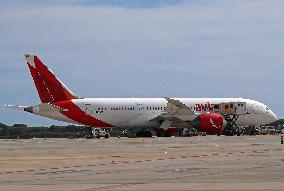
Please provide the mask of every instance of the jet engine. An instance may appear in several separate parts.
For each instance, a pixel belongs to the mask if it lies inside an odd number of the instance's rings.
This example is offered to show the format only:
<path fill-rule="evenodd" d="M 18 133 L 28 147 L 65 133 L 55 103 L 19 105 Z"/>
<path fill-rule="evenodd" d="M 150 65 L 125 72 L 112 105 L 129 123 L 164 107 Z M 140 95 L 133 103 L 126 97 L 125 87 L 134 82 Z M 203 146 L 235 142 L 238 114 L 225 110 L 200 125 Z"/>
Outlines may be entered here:
<path fill-rule="evenodd" d="M 201 132 L 205 132 L 208 134 L 218 134 L 222 131 L 226 124 L 226 122 L 223 116 L 217 113 L 208 113 L 206 114 L 202 114 L 198 116 L 193 120 L 192 124 L 194 128 Z"/>

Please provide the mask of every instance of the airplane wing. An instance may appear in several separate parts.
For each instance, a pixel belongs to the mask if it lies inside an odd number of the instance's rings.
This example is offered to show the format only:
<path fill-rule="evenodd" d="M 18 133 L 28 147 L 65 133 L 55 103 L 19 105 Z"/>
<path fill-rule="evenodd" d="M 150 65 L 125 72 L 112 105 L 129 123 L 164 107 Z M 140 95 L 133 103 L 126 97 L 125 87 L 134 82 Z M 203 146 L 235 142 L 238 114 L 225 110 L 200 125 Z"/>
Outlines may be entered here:
<path fill-rule="evenodd" d="M 160 128 L 165 128 L 165 129 L 171 126 L 179 127 L 180 126 L 186 126 L 186 122 L 182 120 L 182 116 L 195 115 L 199 115 L 196 113 L 183 103 L 181 101 L 174 99 L 166 97 L 164 97 L 167 101 L 168 102 L 165 110 L 162 114 L 152 119 L 152 121 L 162 121 Z"/>

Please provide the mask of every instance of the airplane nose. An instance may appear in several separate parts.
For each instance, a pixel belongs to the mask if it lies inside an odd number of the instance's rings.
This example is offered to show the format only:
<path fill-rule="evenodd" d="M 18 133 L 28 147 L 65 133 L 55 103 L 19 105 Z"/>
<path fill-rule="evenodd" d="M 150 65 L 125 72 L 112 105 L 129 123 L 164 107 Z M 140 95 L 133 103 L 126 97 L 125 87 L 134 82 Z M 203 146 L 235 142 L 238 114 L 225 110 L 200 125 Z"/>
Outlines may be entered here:
<path fill-rule="evenodd" d="M 277 119 L 279 118 L 275 115 L 277 114 L 274 114 L 271 110 L 270 114 L 270 118 L 272 122 L 279 120 Z"/>
<path fill-rule="evenodd" d="M 278 119 L 278 117 L 276 116 L 277 115 L 272 112 L 273 117 L 276 122 Z"/>

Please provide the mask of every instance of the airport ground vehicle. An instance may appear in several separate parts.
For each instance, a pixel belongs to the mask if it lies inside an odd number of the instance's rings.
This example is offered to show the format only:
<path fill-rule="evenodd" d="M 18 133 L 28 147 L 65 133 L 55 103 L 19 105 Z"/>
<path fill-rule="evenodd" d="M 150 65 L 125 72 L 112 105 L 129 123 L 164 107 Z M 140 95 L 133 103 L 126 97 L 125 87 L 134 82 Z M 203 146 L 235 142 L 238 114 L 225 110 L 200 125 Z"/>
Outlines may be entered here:
<path fill-rule="evenodd" d="M 275 129 L 276 133 L 281 134 L 283 134 L 284 132 L 284 127 L 282 126 L 277 126 Z"/>
<path fill-rule="evenodd" d="M 87 136 L 87 138 L 95 138 L 100 139 L 102 137 L 106 139 L 110 138 L 110 135 L 106 130 L 98 128 L 92 128 L 92 134 Z"/>
<path fill-rule="evenodd" d="M 239 136 L 243 134 L 243 130 L 244 129 L 235 127 L 233 128 L 225 128 L 222 133 L 224 135 L 228 136 L 232 136 L 236 135 Z"/>
<path fill-rule="evenodd" d="M 199 134 L 199 133 L 196 129 L 192 128 L 188 129 L 189 128 L 183 128 L 183 130 L 182 130 L 180 135 L 183 136 L 187 137 L 198 136 Z"/>
<path fill-rule="evenodd" d="M 273 126 L 262 126 L 260 129 L 260 134 L 275 134 L 276 132 L 275 127 Z"/>
<path fill-rule="evenodd" d="M 127 137 L 128 135 L 128 130 L 126 129 L 122 129 L 119 133 L 119 137 Z"/>
<path fill-rule="evenodd" d="M 107 139 L 108 138 L 111 136 L 109 134 L 106 130 L 98 128 L 93 128 L 93 133 L 95 136 L 95 138 L 99 138 L 103 137 Z"/>
<path fill-rule="evenodd" d="M 198 135 L 201 136 L 206 136 L 208 134 L 205 132 L 199 132 Z"/>
<path fill-rule="evenodd" d="M 256 135 L 260 135 L 260 127 L 255 127 L 255 133 Z"/>
<path fill-rule="evenodd" d="M 85 125 L 91 128 L 88 128 L 91 135 L 95 137 L 94 132 L 92 128 L 105 128 L 122 127 L 141 128 L 140 135 L 149 136 L 149 132 L 144 128 L 149 129 L 154 128 L 160 131 L 161 134 L 168 136 L 175 132 L 177 128 L 189 127 L 193 127 L 201 132 L 205 132 L 209 134 L 220 134 L 224 131 L 231 132 L 242 126 L 257 125 L 262 125 L 270 123 L 278 119 L 276 116 L 265 104 L 253 100 L 241 98 L 171 98 L 167 97 L 161 98 L 80 98 L 70 91 L 42 62 L 38 57 L 34 55 L 26 54 L 25 57 L 41 101 L 40 104 L 33 106 L 24 106 L 6 105 L 7 108 L 16 109 L 57 120 L 72 123 Z"/>
<path fill-rule="evenodd" d="M 258 127 L 252 126 L 247 127 L 242 129 L 242 134 L 245 135 L 259 135 L 260 133 L 260 128 Z"/>

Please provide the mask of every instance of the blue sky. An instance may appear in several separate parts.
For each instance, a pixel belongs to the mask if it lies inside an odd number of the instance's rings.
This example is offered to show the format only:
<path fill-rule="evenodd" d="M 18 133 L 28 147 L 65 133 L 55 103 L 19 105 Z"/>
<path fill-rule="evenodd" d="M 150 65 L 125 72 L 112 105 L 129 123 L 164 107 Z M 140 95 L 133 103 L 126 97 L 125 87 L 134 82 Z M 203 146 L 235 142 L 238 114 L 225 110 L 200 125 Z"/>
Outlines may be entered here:
<path fill-rule="evenodd" d="M 283 79 L 284 61 L 284 1 L 280 0 L 269 1 L 265 0 L 212 0 L 168 0 L 144 1 L 132 0 L 64 1 L 37 1 L 33 0 L 21 1 L 0 1 L 0 105 L 8 104 L 31 105 L 37 104 L 39 100 L 23 56 L 24 53 L 33 53 L 38 55 L 73 92 L 81 97 L 240 97 L 255 99 L 265 103 L 280 117 L 284 117 L 283 105 L 284 85 Z M 61 124 L 58 122 L 16 111 L 0 108 L 0 121 L 7 124 L 24 123 L 35 126 L 42 125 Z"/>

